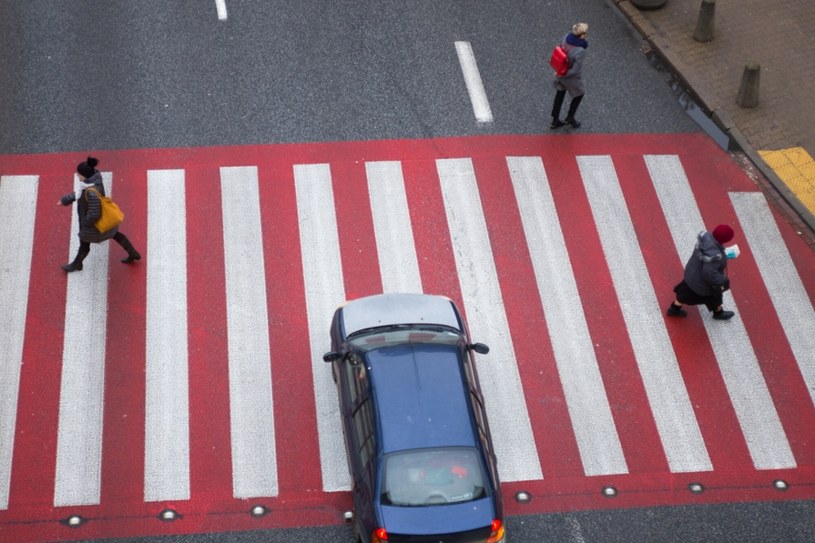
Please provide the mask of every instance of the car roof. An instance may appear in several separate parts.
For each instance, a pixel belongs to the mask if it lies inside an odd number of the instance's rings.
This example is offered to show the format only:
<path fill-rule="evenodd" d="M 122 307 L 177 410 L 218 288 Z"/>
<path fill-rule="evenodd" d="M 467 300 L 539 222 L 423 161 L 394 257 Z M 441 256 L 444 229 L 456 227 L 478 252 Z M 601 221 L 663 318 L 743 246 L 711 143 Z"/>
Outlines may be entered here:
<path fill-rule="evenodd" d="M 342 307 L 344 333 L 346 337 L 357 331 L 369 328 L 398 324 L 428 324 L 449 326 L 457 330 L 461 329 L 458 315 L 450 299 L 442 296 L 408 293 L 391 293 L 365 297 L 349 302 Z"/>
<path fill-rule="evenodd" d="M 375 401 L 378 408 L 381 443 L 384 453 L 408 449 L 448 446 L 474 446 L 476 441 L 467 398 L 468 392 L 461 373 L 460 359 L 461 353 L 458 346 L 433 344 L 407 344 L 376 349 L 365 353 Z"/>

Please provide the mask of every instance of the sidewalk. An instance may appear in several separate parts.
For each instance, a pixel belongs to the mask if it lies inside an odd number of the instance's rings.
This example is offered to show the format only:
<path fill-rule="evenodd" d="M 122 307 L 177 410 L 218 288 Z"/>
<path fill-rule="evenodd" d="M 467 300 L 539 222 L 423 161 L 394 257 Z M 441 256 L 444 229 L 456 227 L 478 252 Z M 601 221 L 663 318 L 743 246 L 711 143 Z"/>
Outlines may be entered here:
<path fill-rule="evenodd" d="M 715 5 L 714 40 L 708 43 L 697 42 L 692 38 L 700 15 L 701 0 L 670 0 L 659 10 L 639 10 L 627 0 L 613 0 L 653 49 L 667 64 L 694 96 L 697 102 L 731 138 L 731 147 L 742 150 L 773 186 L 784 201 L 806 225 L 811 233 L 815 230 L 815 94 L 813 88 L 815 81 L 815 2 L 811 0 L 719 0 Z M 758 107 L 744 108 L 735 103 L 745 65 L 756 61 L 761 65 Z"/>

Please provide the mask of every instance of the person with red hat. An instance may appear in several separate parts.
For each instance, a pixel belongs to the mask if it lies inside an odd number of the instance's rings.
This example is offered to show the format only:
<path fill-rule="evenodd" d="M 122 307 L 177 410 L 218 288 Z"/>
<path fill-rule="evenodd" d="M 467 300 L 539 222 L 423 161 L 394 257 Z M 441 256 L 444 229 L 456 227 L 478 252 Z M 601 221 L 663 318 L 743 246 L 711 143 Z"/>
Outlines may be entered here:
<path fill-rule="evenodd" d="M 733 240 L 734 232 L 730 225 L 720 224 L 712 232 L 704 231 L 698 234 L 695 248 L 685 267 L 683 280 L 674 289 L 676 297 L 667 310 L 667 315 L 673 317 L 686 317 L 688 312 L 683 309 L 683 305 L 695 305 L 704 304 L 712 313 L 713 319 L 724 320 L 732 318 L 736 313 L 723 309 L 723 293 L 730 289 L 730 282 L 727 276 L 727 258 L 723 244 Z"/>

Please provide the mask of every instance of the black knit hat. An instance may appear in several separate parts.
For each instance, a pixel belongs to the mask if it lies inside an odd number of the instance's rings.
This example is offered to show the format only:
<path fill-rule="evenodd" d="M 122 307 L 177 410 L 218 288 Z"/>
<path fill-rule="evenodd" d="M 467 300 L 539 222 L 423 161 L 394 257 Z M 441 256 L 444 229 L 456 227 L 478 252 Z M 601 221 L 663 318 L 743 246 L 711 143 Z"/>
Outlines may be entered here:
<path fill-rule="evenodd" d="M 98 163 L 97 159 L 92 157 L 88 157 L 86 161 L 82 162 L 78 165 L 76 170 L 78 174 L 86 178 L 92 177 L 96 171 L 95 167 Z"/>

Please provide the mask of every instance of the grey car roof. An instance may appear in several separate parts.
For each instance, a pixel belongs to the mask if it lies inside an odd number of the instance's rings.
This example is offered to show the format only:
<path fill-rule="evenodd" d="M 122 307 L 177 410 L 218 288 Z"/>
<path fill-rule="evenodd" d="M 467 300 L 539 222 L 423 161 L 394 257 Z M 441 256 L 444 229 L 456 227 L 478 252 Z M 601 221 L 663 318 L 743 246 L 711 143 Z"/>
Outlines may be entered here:
<path fill-rule="evenodd" d="M 458 318 L 451 300 L 444 296 L 408 293 L 389 293 L 361 298 L 347 303 L 343 308 L 343 321 L 344 331 L 346 336 L 363 329 L 396 324 L 431 324 L 448 326 L 461 331 Z"/>

